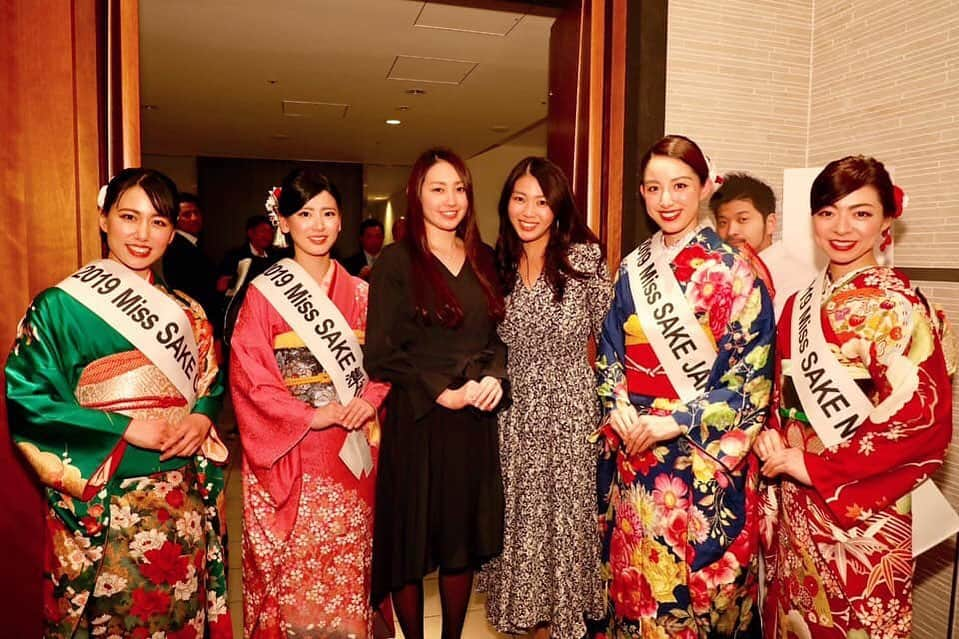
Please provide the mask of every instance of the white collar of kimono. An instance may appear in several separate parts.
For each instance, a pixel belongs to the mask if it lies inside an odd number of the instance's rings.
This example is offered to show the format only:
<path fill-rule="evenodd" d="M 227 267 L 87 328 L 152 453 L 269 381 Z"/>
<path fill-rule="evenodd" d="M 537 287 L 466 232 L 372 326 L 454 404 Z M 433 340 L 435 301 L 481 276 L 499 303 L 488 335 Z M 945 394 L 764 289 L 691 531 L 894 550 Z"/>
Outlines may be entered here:
<path fill-rule="evenodd" d="M 695 235 L 703 229 L 705 225 L 701 223 L 697 223 L 695 227 L 681 236 L 677 242 L 672 245 L 666 244 L 662 230 L 656 232 L 652 237 L 652 242 L 655 243 L 667 262 L 672 262 L 678 255 L 689 243 Z"/>

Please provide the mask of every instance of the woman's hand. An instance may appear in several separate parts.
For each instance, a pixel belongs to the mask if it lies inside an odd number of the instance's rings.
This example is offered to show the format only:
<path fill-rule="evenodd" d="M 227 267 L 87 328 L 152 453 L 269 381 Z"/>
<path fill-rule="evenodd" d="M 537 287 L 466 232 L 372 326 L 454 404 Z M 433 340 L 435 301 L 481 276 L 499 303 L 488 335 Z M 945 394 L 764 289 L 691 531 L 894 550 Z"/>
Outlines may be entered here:
<path fill-rule="evenodd" d="M 784 447 L 770 454 L 762 466 L 762 475 L 768 478 L 774 478 L 780 475 L 785 475 L 807 486 L 812 484 L 805 462 L 804 452 L 800 449 Z"/>
<path fill-rule="evenodd" d="M 652 415 L 648 414 L 639 416 L 635 426 L 626 441 L 628 454 L 633 455 L 643 452 L 659 442 L 673 439 L 682 434 L 682 429 L 672 416 Z"/>
<path fill-rule="evenodd" d="M 482 379 L 474 383 L 466 393 L 466 397 L 467 403 L 482 411 L 491 411 L 496 407 L 502 398 L 503 394 L 502 386 L 499 379 L 489 376 L 484 376 Z"/>
<path fill-rule="evenodd" d="M 763 430 L 758 436 L 754 445 L 754 449 L 760 460 L 765 461 L 769 459 L 772 454 L 786 447 L 785 446 L 781 436 L 778 431 L 772 430 Z"/>
<path fill-rule="evenodd" d="M 437 404 L 450 410 L 459 410 L 465 407 L 469 404 L 467 397 L 469 393 L 475 393 L 475 389 L 478 383 L 471 380 L 456 389 L 445 389 L 435 400 Z"/>
<path fill-rule="evenodd" d="M 609 421 L 613 429 L 624 443 L 629 439 L 638 421 L 638 414 L 634 406 L 628 403 L 619 405 L 611 412 Z"/>
<path fill-rule="evenodd" d="M 160 451 L 171 427 L 165 419 L 144 419 L 136 418 L 131 420 L 123 436 L 124 440 L 130 444 L 144 449 Z"/>
<path fill-rule="evenodd" d="M 331 402 L 316 409 L 310 422 L 310 428 L 313 430 L 322 430 L 343 423 L 343 421 L 346 410 L 339 402 Z"/>
<path fill-rule="evenodd" d="M 198 413 L 191 413 L 178 424 L 172 425 L 162 445 L 160 461 L 165 461 L 174 457 L 186 457 L 195 454 L 200 448 L 213 424 L 209 417 Z"/>
<path fill-rule="evenodd" d="M 355 397 L 343 410 L 343 416 L 340 423 L 343 427 L 349 430 L 354 430 L 360 428 L 375 417 L 375 408 L 367 401 L 359 397 Z"/>

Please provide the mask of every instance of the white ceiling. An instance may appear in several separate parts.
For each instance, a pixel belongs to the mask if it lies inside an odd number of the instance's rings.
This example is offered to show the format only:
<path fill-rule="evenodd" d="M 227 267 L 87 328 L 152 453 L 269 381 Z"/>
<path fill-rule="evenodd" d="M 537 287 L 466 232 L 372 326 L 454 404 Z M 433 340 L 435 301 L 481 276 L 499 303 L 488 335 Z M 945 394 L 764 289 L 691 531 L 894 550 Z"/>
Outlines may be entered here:
<path fill-rule="evenodd" d="M 553 18 L 405 0 L 140 0 L 141 84 L 143 152 L 153 154 L 305 159 L 407 165 L 426 147 L 442 143 L 467 157 L 508 137 L 546 116 L 548 41 Z M 426 95 L 407 95 L 407 89 L 425 89 Z M 400 126 L 385 125 L 388 118 L 403 120 Z"/>

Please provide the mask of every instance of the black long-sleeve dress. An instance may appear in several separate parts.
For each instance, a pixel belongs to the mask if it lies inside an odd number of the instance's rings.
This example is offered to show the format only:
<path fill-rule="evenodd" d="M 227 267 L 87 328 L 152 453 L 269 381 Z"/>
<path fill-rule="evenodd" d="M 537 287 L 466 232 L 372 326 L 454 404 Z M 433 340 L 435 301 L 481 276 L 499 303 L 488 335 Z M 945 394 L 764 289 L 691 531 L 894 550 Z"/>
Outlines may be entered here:
<path fill-rule="evenodd" d="M 465 315 L 461 325 L 451 330 L 434 321 L 428 325 L 416 316 L 409 249 L 400 242 L 385 249 L 372 271 L 368 314 L 365 365 L 372 378 L 392 382 L 382 438 L 377 482 L 372 579 L 372 596 L 374 604 L 411 581 L 418 580 L 436 568 L 448 573 L 477 567 L 502 551 L 504 506 L 495 412 L 482 412 L 470 407 L 455 411 L 441 407 L 434 401 L 444 390 L 487 375 L 506 380 L 506 351 L 489 316 L 487 301 L 478 278 L 467 261 L 455 276 L 437 261 L 443 275 L 462 306 Z"/>

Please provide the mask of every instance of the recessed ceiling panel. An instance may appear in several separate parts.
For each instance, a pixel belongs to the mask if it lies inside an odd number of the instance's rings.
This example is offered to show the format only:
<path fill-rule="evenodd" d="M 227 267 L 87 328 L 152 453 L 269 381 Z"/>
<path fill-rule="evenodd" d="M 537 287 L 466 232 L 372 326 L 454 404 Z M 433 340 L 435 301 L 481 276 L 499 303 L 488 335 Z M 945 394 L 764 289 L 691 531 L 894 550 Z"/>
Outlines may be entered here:
<path fill-rule="evenodd" d="M 308 117 L 318 119 L 341 119 L 345 118 L 349 108 L 348 104 L 331 103 L 296 100 L 282 100 L 282 114 L 289 117 Z"/>
<path fill-rule="evenodd" d="M 414 23 L 416 27 L 451 30 L 485 35 L 506 36 L 523 18 L 523 14 L 446 5 L 426 2 L 421 10 Z"/>
<path fill-rule="evenodd" d="M 387 75 L 387 79 L 398 80 L 405 80 L 418 82 L 457 85 L 462 83 L 477 66 L 477 62 L 439 58 L 398 55 L 395 59 Z"/>

